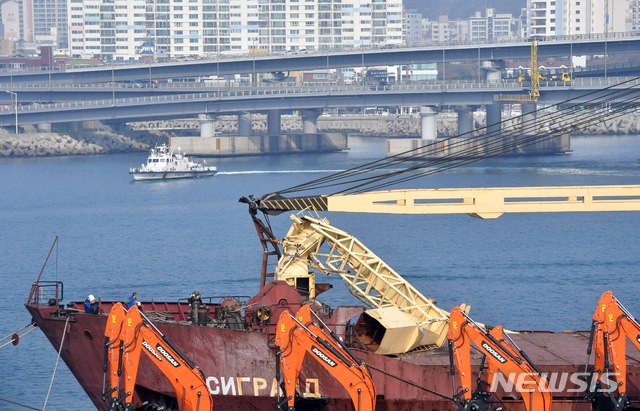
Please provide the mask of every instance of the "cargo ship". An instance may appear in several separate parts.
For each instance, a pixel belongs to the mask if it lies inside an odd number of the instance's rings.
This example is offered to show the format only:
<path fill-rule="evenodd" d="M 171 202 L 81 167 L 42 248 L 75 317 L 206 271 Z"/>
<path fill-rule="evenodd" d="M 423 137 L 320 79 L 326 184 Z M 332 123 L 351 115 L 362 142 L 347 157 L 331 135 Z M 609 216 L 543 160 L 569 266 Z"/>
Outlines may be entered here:
<path fill-rule="evenodd" d="M 330 225 L 326 218 L 314 217 L 326 212 L 354 212 L 412 214 L 467 214 L 481 218 L 496 218 L 505 213 L 546 212 L 640 211 L 640 186 L 514 187 L 452 189 L 445 188 L 379 191 L 386 187 L 471 162 L 457 154 L 431 162 L 419 161 L 400 173 L 397 166 L 407 160 L 422 160 L 420 152 L 414 156 L 395 156 L 320 178 L 260 198 L 244 197 L 264 255 L 255 296 L 212 296 L 185 289 L 185 298 L 175 301 L 150 300 L 141 302 L 146 324 L 163 336 L 163 341 L 200 375 L 216 410 L 293 410 L 283 399 L 295 402 L 295 410 L 324 410 L 465 411 L 505 410 L 516 411 L 548 411 L 629 410 L 640 401 L 640 356 L 636 350 L 625 350 L 625 336 L 640 348 L 640 326 L 622 306 L 606 320 L 616 328 L 603 332 L 605 320 L 595 320 L 606 312 L 604 303 L 595 310 L 591 330 L 559 332 L 491 330 L 471 320 L 468 307 L 462 305 L 449 312 L 438 307 L 434 299 L 424 296 L 355 237 Z M 117 323 L 112 310 L 120 302 L 100 301 L 98 314 L 86 313 L 82 301 L 65 302 L 63 282 L 42 280 L 43 269 L 31 288 L 26 305 L 35 325 L 45 334 L 98 410 L 122 409 L 113 400 L 113 341 L 106 337 L 109 323 Z M 333 341 L 303 354 L 298 381 L 282 381 L 282 343 L 287 344 L 283 316 L 292 316 L 306 308 L 330 331 Z M 184 410 L 173 383 L 148 355 L 140 358 L 138 375 L 132 391 L 124 393 L 126 409 L 151 410 Z M 582 111 L 577 103 L 571 110 L 547 115 L 544 120 L 556 127 L 516 142 L 520 145 L 538 143 L 625 113 L 625 105 L 602 114 Z M 338 360 L 367 370 L 371 406 L 365 409 L 331 368 Z M 318 298 L 333 286 L 316 281 L 316 274 L 338 275 L 360 304 L 331 307 Z M 530 386 L 531 393 L 497 382 L 501 364 L 519 364 L 536 381 L 546 379 L 545 387 Z M 292 226 L 282 239 L 272 233 L 267 216 L 304 210 L 310 215 L 291 214 Z M 485 157 L 513 151 L 516 144 L 491 146 L 490 133 L 483 137 Z M 175 367 L 182 362 L 160 346 L 146 349 L 161 361 L 161 355 Z M 338 190 L 337 194 L 290 197 L 293 193 L 330 188 Z M 636 82 L 624 82 L 625 89 L 607 90 L 609 100 L 634 88 Z M 473 336 L 477 351 L 456 356 Z M 543 406 L 532 400 L 534 390 L 545 391 Z M 310 322 L 288 329 L 293 342 L 293 329 L 312 329 Z M 336 182 L 342 179 L 350 188 L 340 190 Z M 460 320 L 474 332 L 462 332 Z M 611 365 L 617 374 L 607 380 Z M 296 392 L 282 392 L 293 384 Z M 593 363 L 587 354 L 594 350 Z M 139 310 L 134 305 L 127 314 Z"/>
<path fill-rule="evenodd" d="M 260 199 L 245 198 L 262 247 L 263 259 L 257 293 L 252 297 L 229 296 L 210 297 L 194 292 L 177 301 L 142 301 L 142 310 L 164 336 L 200 369 L 216 410 L 276 410 L 281 394 L 281 382 L 276 378 L 278 366 L 275 339 L 279 317 L 284 311 L 296 312 L 306 303 L 368 369 L 376 388 L 375 404 L 377 410 L 532 410 L 518 394 L 499 387 L 485 399 L 483 408 L 462 408 L 459 401 L 461 393 L 453 374 L 451 357 L 446 345 L 449 313 L 437 307 L 433 299 L 424 297 L 354 237 L 330 225 L 329 220 L 291 215 L 292 227 L 283 239 L 277 238 L 256 212 L 278 213 L 293 209 L 312 209 L 318 211 L 335 211 L 347 203 L 363 211 L 368 207 L 398 207 L 397 194 L 406 199 L 417 196 L 414 191 L 387 192 L 384 197 L 368 198 L 369 206 L 357 205 L 356 197 L 348 196 L 348 203 L 340 196 L 322 196 L 288 199 L 273 197 Z M 26 305 L 35 325 L 44 333 L 98 410 L 110 410 L 104 336 L 110 310 L 117 301 L 101 301 L 98 315 L 85 313 L 82 301 L 64 302 L 62 281 L 45 281 L 39 277 L 33 284 Z M 541 373 L 560 376 L 553 384 L 553 411 L 578 411 L 614 409 L 587 399 L 585 383 L 571 376 L 584 374 L 593 367 L 586 363 L 591 334 L 587 331 L 564 332 L 522 331 L 510 333 L 511 337 Z M 353 410 L 354 405 L 342 382 L 308 355 L 302 366 L 296 392 L 296 410 Z M 133 408 L 141 410 L 181 410 L 174 388 L 163 373 L 144 356 L 131 398 Z M 640 198 L 638 187 L 597 187 L 561 188 L 572 197 L 585 197 L 589 206 L 628 210 L 640 207 L 635 200 L 598 204 L 599 197 Z M 332 285 L 316 282 L 314 271 L 335 272 L 342 277 L 350 292 L 365 304 L 331 307 L 317 297 Z M 630 404 L 640 400 L 640 355 L 630 350 L 627 356 L 627 376 L 626 395 Z M 496 206 L 497 202 L 477 197 L 468 208 L 456 201 L 456 211 L 488 218 L 513 210 Z M 477 351 L 471 358 L 474 375 L 481 375 L 486 356 Z M 568 200 L 541 210 L 541 204 L 530 206 L 539 211 L 585 206 Z M 432 201 L 412 201 L 416 208 L 430 203 L 437 211 L 446 204 Z M 451 191 L 435 189 L 428 193 L 445 198 L 456 197 Z M 546 203 L 544 196 L 534 189 L 528 196 Z M 559 198 L 558 194 L 545 187 L 548 197 Z M 269 272 L 272 258 L 277 260 L 275 272 Z M 492 189 L 478 189 L 484 193 L 496 194 Z M 597 190 L 616 190 L 605 195 Z M 521 207 L 524 201 L 517 201 L 514 206 Z M 585 189 L 580 195 L 571 190 Z M 507 190 L 510 198 L 517 193 Z M 329 251 L 319 250 L 328 245 Z"/>

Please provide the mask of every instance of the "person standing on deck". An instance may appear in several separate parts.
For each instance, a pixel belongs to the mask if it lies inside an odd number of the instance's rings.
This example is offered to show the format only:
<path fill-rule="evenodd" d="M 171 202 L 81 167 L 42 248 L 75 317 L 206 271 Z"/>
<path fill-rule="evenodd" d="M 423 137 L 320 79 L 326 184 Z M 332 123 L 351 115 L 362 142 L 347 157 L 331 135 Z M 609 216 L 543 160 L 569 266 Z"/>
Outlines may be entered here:
<path fill-rule="evenodd" d="M 128 308 L 130 308 L 136 305 L 141 308 L 141 304 L 138 300 L 137 302 L 137 292 L 134 291 L 130 297 L 129 296 Z"/>

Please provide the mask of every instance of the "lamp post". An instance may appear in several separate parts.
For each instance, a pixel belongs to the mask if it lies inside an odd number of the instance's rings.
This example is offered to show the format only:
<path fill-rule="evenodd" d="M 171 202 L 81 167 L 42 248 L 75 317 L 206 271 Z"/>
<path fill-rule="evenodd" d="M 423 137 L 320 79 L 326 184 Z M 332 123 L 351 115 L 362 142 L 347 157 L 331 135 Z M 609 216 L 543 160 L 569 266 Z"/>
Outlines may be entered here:
<path fill-rule="evenodd" d="M 12 103 L 15 97 L 15 133 L 17 136 L 19 132 L 18 119 L 18 96 L 16 92 L 10 91 L 4 91 L 12 95 Z"/>

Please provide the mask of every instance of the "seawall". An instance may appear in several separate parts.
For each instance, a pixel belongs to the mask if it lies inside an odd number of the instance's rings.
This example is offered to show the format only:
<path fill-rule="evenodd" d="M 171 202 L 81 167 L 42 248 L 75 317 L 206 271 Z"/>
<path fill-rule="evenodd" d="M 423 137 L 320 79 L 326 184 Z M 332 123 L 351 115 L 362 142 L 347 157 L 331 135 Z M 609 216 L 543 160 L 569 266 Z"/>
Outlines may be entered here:
<path fill-rule="evenodd" d="M 171 137 L 194 136 L 199 135 L 198 122 L 194 120 L 173 120 L 129 124 L 126 128 L 114 129 L 96 122 L 90 129 L 74 130 L 66 130 L 50 133 L 40 133 L 33 127 L 24 127 L 22 133 L 17 137 L 9 131 L 0 128 L 0 157 L 31 157 L 99 154 L 145 151 L 155 144 L 165 142 Z M 317 120 L 318 133 L 346 133 L 367 136 L 378 136 L 391 138 L 420 136 L 420 118 L 416 116 L 400 115 L 352 115 L 348 116 L 322 116 Z M 580 133 L 584 135 L 629 134 L 640 134 L 640 113 L 629 113 L 614 119 L 604 121 Z M 455 113 L 440 113 L 437 117 L 438 135 L 442 137 L 454 136 L 456 132 L 457 120 Z M 237 133 L 237 116 L 220 116 L 215 121 L 215 131 L 223 136 Z M 282 116 L 282 134 L 294 134 L 302 132 L 302 120 L 297 116 Z M 267 120 L 265 115 L 253 115 L 252 132 L 256 134 L 266 133 Z M 474 115 L 474 128 L 483 127 L 485 122 L 484 113 L 477 111 Z"/>

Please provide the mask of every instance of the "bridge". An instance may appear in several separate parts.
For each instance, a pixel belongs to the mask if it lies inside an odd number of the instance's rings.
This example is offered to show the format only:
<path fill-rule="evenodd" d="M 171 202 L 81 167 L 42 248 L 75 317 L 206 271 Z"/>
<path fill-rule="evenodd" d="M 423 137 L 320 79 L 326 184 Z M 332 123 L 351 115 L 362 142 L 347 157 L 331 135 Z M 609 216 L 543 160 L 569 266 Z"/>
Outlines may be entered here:
<path fill-rule="evenodd" d="M 40 130 L 49 130 L 52 124 L 95 120 L 117 123 L 194 117 L 199 119 L 202 137 L 212 137 L 214 116 L 221 114 L 238 115 L 240 135 L 249 135 L 251 131 L 247 114 L 255 111 L 268 113 L 268 136 L 280 135 L 280 111 L 302 111 L 304 133 L 317 133 L 316 122 L 324 107 L 370 107 L 421 106 L 423 138 L 435 138 L 435 111 L 442 107 L 454 107 L 458 113 L 458 134 L 471 131 L 472 123 L 471 113 L 475 107 L 486 106 L 488 124 L 499 124 L 501 119 L 501 101 L 529 102 L 529 90 L 520 83 L 496 80 L 414 82 L 404 81 L 388 86 L 372 86 L 364 84 L 329 84 L 293 86 L 287 83 L 275 84 L 259 83 L 255 81 L 257 73 L 297 70 L 325 69 L 466 61 L 478 61 L 478 73 L 483 62 L 515 58 L 530 58 L 531 46 L 528 42 L 499 44 L 463 45 L 440 47 L 331 51 L 326 53 L 271 56 L 242 56 L 216 60 L 133 65 L 43 72 L 0 72 L 0 106 L 0 127 L 19 129 L 17 125 L 37 124 Z M 569 101 L 575 103 L 607 97 L 611 90 L 624 89 L 637 85 L 637 78 L 575 78 L 572 82 L 542 82 L 540 104 L 550 105 Z M 538 57 L 626 53 L 640 49 L 640 37 L 620 36 L 616 37 L 558 39 L 552 42 L 541 42 L 538 48 Z M 220 83 L 213 84 L 152 82 L 156 79 L 251 73 L 254 84 Z M 628 98 L 620 97 L 616 99 L 606 98 L 611 102 L 627 103 Z M 525 104 L 525 112 L 535 111 L 535 104 Z M 147 85 L 134 84 L 135 79 L 143 81 Z"/>
<path fill-rule="evenodd" d="M 14 71 L 0 72 L 0 83 L 10 84 L 23 83 L 61 83 L 72 84 L 117 82 L 137 80 L 144 81 L 179 77 L 220 76 L 235 74 L 248 74 L 342 68 L 435 63 L 468 62 L 480 62 L 513 59 L 528 59 L 530 55 L 530 43 L 524 41 L 513 43 L 473 44 L 450 45 L 404 48 L 360 49 L 339 50 L 308 54 L 260 55 L 246 55 L 216 59 L 181 62 L 126 65 L 117 64 L 93 68 L 39 71 L 35 72 Z M 640 40 L 639 33 L 612 33 L 587 37 L 579 36 L 569 36 L 538 42 L 538 58 L 565 56 L 622 54 L 637 52 L 640 48 Z"/>
<path fill-rule="evenodd" d="M 184 87 L 176 94 L 167 93 L 163 88 L 153 89 L 157 94 L 149 94 L 149 89 L 128 89 L 126 93 L 146 93 L 137 97 L 116 95 L 112 86 L 102 85 L 75 85 L 71 87 L 57 87 L 37 86 L 17 88 L 22 101 L 66 99 L 54 103 L 21 105 L 16 116 L 15 106 L 6 106 L 0 109 L 0 127 L 14 127 L 18 118 L 19 124 L 57 123 L 94 120 L 127 122 L 192 117 L 200 115 L 237 114 L 252 111 L 308 110 L 330 107 L 401 106 L 432 106 L 436 107 L 494 105 L 498 96 L 503 95 L 527 97 L 529 91 L 519 83 L 511 82 L 425 82 L 393 85 L 386 87 L 373 87 L 360 85 L 288 86 L 218 88 L 213 86 L 200 88 L 197 92 L 185 93 Z M 626 89 L 640 82 L 637 78 L 587 78 L 575 80 L 572 84 L 557 82 L 542 82 L 540 104 L 557 104 L 570 100 L 574 103 L 606 97 L 611 90 Z M 622 101 L 610 98 L 611 102 Z"/>

